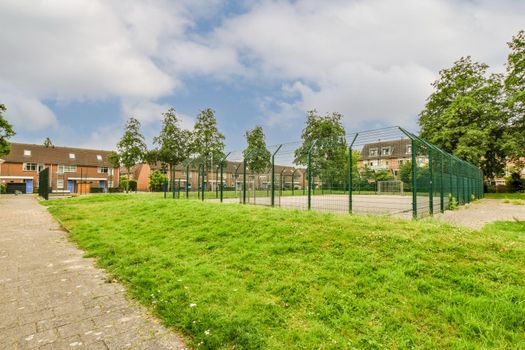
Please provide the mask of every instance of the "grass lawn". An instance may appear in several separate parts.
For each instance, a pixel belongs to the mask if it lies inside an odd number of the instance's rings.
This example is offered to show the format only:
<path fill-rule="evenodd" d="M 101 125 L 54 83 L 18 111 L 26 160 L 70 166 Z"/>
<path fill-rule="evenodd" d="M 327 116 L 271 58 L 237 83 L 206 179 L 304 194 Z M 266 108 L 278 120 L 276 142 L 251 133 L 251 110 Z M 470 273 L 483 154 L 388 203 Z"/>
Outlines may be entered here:
<path fill-rule="evenodd" d="M 71 232 L 72 238 L 114 276 L 128 285 L 130 293 L 148 307 L 166 324 L 185 336 L 189 346 L 200 349 L 396 349 L 417 348 L 434 349 L 525 348 L 525 223 L 494 223 L 480 232 L 456 228 L 431 220 L 407 221 L 392 218 L 341 215 L 228 204 L 170 200 L 144 195 L 105 195 L 49 201 L 50 210 Z"/>
<path fill-rule="evenodd" d="M 520 199 L 525 200 L 525 193 L 486 193 L 485 196 L 485 198 L 494 199 Z"/>

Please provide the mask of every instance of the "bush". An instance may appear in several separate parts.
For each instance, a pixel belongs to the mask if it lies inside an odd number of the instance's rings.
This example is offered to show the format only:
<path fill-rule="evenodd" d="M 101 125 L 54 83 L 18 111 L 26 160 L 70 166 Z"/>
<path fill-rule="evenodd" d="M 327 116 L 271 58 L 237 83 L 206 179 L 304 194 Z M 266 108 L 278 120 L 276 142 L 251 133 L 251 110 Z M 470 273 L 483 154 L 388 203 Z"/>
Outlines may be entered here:
<path fill-rule="evenodd" d="M 104 193 L 105 188 L 95 187 L 91 187 L 90 189 L 90 193 Z"/>
<path fill-rule="evenodd" d="M 119 187 L 110 187 L 112 188 L 108 188 L 108 192 L 111 193 L 118 193 L 122 192 L 122 189 Z"/>
<path fill-rule="evenodd" d="M 160 170 L 155 170 L 150 174 L 149 179 L 149 187 L 151 191 L 163 191 L 164 189 L 164 184 L 168 182 L 168 177 L 164 174 L 159 171 Z"/>
<path fill-rule="evenodd" d="M 7 185 L 4 183 L 0 183 L 0 192 L 1 194 L 5 194 L 7 189 Z"/>
<path fill-rule="evenodd" d="M 511 176 L 507 179 L 506 184 L 507 182 L 508 191 L 512 193 L 525 191 L 525 180 L 521 178 L 521 174 L 515 172 L 511 174 Z"/>
<path fill-rule="evenodd" d="M 120 188 L 125 191 L 127 187 L 128 181 L 128 180 L 127 176 L 121 176 L 120 179 L 119 184 L 120 182 Z M 129 191 L 136 191 L 137 189 L 137 181 L 135 180 L 129 180 Z"/>

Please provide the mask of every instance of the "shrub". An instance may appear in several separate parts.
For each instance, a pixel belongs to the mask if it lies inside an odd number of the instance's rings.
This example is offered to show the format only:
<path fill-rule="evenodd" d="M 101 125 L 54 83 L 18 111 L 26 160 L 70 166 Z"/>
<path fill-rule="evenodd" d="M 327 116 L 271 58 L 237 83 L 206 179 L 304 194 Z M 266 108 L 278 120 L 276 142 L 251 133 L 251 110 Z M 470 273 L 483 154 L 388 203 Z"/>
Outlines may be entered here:
<path fill-rule="evenodd" d="M 157 169 L 150 174 L 149 179 L 149 187 L 151 191 L 163 191 L 163 187 L 166 182 L 168 181 L 168 177 Z"/>
<path fill-rule="evenodd" d="M 7 189 L 7 185 L 4 183 L 0 183 L 0 193 L 5 194 Z"/>

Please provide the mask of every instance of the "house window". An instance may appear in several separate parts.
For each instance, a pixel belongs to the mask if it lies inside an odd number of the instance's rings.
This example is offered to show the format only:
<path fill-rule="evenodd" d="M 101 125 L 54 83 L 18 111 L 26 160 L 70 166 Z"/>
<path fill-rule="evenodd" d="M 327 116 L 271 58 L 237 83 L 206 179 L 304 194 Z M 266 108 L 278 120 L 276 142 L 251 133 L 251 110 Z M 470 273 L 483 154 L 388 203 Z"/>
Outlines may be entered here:
<path fill-rule="evenodd" d="M 58 165 L 57 170 L 57 171 L 59 174 L 66 173 L 73 173 L 77 171 L 77 166 L 75 165 Z"/>
<path fill-rule="evenodd" d="M 57 179 L 57 189 L 63 189 L 64 185 L 64 180 L 62 179 Z"/>
<path fill-rule="evenodd" d="M 376 148 L 371 148 L 369 151 L 369 156 L 374 157 L 372 156 L 377 156 L 378 154 L 378 149 Z"/>
<path fill-rule="evenodd" d="M 113 188 L 113 181 L 108 181 L 108 188 Z"/>
<path fill-rule="evenodd" d="M 102 161 L 102 156 L 100 155 L 98 155 L 96 156 L 98 161 Z"/>
<path fill-rule="evenodd" d="M 389 147 L 383 147 L 381 150 L 381 154 L 384 156 L 390 156 L 391 154 L 391 148 Z"/>
<path fill-rule="evenodd" d="M 406 154 L 411 154 L 412 152 L 412 146 L 410 145 L 406 145 Z"/>
<path fill-rule="evenodd" d="M 401 165 L 403 164 L 403 160 L 398 160 L 398 164 Z"/>
<path fill-rule="evenodd" d="M 31 156 L 31 150 L 24 150 L 24 156 Z"/>
<path fill-rule="evenodd" d="M 37 169 L 38 165 L 35 163 L 23 163 L 23 170 L 26 171 L 37 171 Z"/>
<path fill-rule="evenodd" d="M 75 159 L 75 154 L 73 153 L 69 153 L 69 158 L 71 159 Z"/>
<path fill-rule="evenodd" d="M 109 168 L 107 167 L 98 167 L 98 173 L 110 174 L 109 173 Z"/>

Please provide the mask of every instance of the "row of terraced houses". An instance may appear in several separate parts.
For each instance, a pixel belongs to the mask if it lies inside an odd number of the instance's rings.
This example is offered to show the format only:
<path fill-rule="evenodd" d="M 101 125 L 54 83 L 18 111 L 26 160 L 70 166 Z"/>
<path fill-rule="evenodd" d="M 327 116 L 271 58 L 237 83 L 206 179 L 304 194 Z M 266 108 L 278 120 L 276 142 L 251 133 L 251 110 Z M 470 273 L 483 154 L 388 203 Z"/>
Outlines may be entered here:
<path fill-rule="evenodd" d="M 137 181 L 137 191 L 149 191 L 149 174 L 156 169 L 165 172 L 165 168 L 159 163 L 153 165 L 143 164 L 138 164 L 132 168 L 128 175 L 125 169 L 120 169 L 112 166 L 108 159 L 111 151 L 64 147 L 60 147 L 18 143 L 11 143 L 11 152 L 0 161 L 0 182 L 6 185 L 7 191 L 11 193 L 18 191 L 25 193 L 35 192 L 40 185 L 38 181 L 38 173 L 45 168 L 50 168 L 49 186 L 53 192 L 70 193 L 108 192 L 112 188 L 119 186 L 119 176 L 125 175 Z M 361 158 L 358 164 L 360 168 L 368 167 L 374 170 L 387 170 L 396 178 L 402 164 L 411 160 L 412 153 L 410 140 L 394 140 L 365 144 L 361 151 Z M 285 188 L 303 189 L 307 181 L 305 169 L 277 165 L 275 171 L 279 175 L 277 181 Z M 228 162 L 224 170 L 224 187 L 239 188 L 242 180 L 242 164 L 237 162 Z M 188 175 L 185 167 L 176 167 L 174 175 L 180 188 L 185 188 L 187 178 L 189 182 L 189 188 L 197 189 L 199 180 L 198 170 L 194 167 L 189 168 Z M 205 186 L 214 191 L 219 180 L 216 173 L 208 173 Z M 264 175 L 258 177 L 259 185 L 263 186 L 270 181 L 269 174 L 265 180 Z M 417 156 L 418 165 L 425 165 L 429 160 L 423 156 Z M 521 173 L 525 178 L 525 167 Z M 496 179 L 501 183 L 504 179 Z"/>

